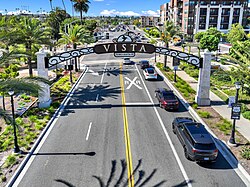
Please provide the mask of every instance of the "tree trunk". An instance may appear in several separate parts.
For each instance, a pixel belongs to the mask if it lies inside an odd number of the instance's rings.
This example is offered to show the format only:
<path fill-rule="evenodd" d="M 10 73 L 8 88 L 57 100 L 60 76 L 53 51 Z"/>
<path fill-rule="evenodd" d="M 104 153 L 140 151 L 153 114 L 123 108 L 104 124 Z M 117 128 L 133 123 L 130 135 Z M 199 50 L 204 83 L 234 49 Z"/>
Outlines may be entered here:
<path fill-rule="evenodd" d="M 82 26 L 82 11 L 80 11 L 80 16 L 81 24 Z"/>
<path fill-rule="evenodd" d="M 164 68 L 168 67 L 167 66 L 167 55 L 164 55 Z M 168 48 L 169 48 L 169 44 L 167 43 L 165 43 L 165 47 Z"/>
<path fill-rule="evenodd" d="M 27 47 L 26 45 L 26 51 L 27 51 L 29 56 L 28 57 L 28 61 L 29 75 L 31 78 L 33 75 L 32 68 L 31 55 L 31 47 L 30 43 Z"/>
<path fill-rule="evenodd" d="M 76 56 L 74 60 L 75 64 L 75 71 L 78 72 L 77 62 L 77 58 Z M 73 43 L 73 49 L 76 49 L 77 48 L 77 44 L 75 43 Z"/>
<path fill-rule="evenodd" d="M 5 112 L 6 109 L 5 104 L 5 100 L 4 93 L 3 91 L 3 95 L 2 98 L 3 96 L 2 101 L 3 109 Z"/>

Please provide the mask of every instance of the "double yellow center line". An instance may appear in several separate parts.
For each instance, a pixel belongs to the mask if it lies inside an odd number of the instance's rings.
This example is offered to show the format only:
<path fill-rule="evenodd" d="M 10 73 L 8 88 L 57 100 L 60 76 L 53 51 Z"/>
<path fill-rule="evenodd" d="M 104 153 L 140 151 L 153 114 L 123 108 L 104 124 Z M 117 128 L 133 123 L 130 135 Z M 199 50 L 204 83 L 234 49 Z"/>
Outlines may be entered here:
<path fill-rule="evenodd" d="M 122 72 L 122 62 L 120 65 L 120 85 L 121 89 L 122 103 L 122 108 L 124 124 L 124 133 L 126 149 L 126 159 L 128 171 L 128 186 L 130 187 L 134 187 L 133 167 L 132 164 L 132 157 L 130 145 L 130 139 L 128 125 L 128 121 L 126 107 L 125 105 L 126 103 L 125 99 L 124 86 Z"/>

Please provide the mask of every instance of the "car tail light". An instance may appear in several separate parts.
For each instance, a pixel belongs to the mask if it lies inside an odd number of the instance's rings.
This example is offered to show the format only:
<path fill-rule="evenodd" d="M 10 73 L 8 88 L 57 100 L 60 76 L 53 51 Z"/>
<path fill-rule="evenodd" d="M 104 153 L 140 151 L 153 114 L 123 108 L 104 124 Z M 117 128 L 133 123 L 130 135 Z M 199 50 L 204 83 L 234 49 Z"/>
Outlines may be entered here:
<path fill-rule="evenodd" d="M 166 105 L 168 103 L 165 101 L 163 101 L 163 104 Z"/>
<path fill-rule="evenodd" d="M 178 101 L 174 104 L 178 105 L 180 103 Z"/>
<path fill-rule="evenodd" d="M 146 73 L 146 77 L 147 76 L 150 74 Z"/>
<path fill-rule="evenodd" d="M 194 153 L 198 152 L 197 151 L 197 150 L 193 148 L 192 151 Z"/>
<path fill-rule="evenodd" d="M 218 154 L 218 149 L 215 149 L 213 153 L 213 155 L 217 156 Z"/>

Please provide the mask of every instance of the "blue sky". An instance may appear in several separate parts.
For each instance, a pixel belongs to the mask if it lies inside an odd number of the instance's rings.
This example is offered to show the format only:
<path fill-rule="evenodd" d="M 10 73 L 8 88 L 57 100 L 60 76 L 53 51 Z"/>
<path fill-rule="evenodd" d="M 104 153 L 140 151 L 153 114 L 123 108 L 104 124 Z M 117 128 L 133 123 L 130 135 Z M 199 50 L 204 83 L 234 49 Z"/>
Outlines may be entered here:
<path fill-rule="evenodd" d="M 169 1 L 167 0 L 90 0 L 91 4 L 87 15 L 92 16 L 98 16 L 102 15 L 109 16 L 121 15 L 130 16 L 135 15 L 133 16 L 146 15 L 155 15 L 159 14 L 160 5 Z M 4 14 L 9 13 L 14 13 L 18 10 L 25 10 L 30 11 L 37 14 L 37 11 L 48 12 L 51 10 L 49 0 L 0 0 L 0 13 Z M 72 11 L 71 4 L 70 0 L 64 0 L 66 7 L 67 12 L 72 15 Z M 53 7 L 59 7 L 63 8 L 62 0 L 52 0 Z"/>

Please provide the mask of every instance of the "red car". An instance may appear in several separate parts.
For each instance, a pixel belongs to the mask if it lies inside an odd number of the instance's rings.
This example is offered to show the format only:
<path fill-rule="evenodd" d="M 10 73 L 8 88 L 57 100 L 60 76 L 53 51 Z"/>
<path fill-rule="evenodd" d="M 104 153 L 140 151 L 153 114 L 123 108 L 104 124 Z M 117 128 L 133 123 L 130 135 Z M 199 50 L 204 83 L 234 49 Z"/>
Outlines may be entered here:
<path fill-rule="evenodd" d="M 155 96 L 158 100 L 161 108 L 163 108 L 167 110 L 169 109 L 172 110 L 178 110 L 179 106 L 179 101 L 175 94 L 174 94 L 172 90 L 168 90 L 164 88 L 159 88 L 155 90 Z"/>

